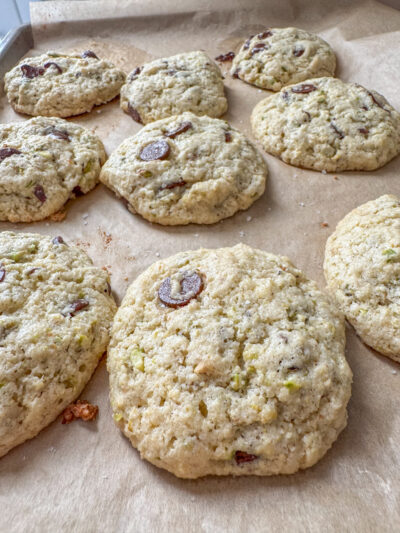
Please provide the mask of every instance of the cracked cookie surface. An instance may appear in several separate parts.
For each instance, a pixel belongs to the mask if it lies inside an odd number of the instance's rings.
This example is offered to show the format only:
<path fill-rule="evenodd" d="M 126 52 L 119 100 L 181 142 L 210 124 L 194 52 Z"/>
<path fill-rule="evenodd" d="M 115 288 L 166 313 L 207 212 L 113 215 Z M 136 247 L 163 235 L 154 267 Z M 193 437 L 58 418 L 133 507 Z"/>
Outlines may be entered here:
<path fill-rule="evenodd" d="M 279 157 L 285 162 L 299 167 L 331 172 L 350 170 L 372 170 L 382 167 L 400 152 L 400 114 L 387 101 L 384 97 L 375 91 L 366 89 L 358 84 L 347 83 L 335 78 L 324 77 L 308 80 L 304 83 L 287 87 L 258 103 L 253 110 L 251 120 L 253 133 L 267 152 Z"/>
<path fill-rule="evenodd" d="M 57 417 L 67 405 L 77 398 L 90 378 L 108 344 L 111 323 L 116 309 L 110 290 L 108 273 L 94 266 L 86 253 L 75 247 L 67 245 L 61 237 L 53 237 L 27 233 L 1 232 L 0 237 L 0 397 L 0 457 L 25 440 L 32 438 Z"/>
<path fill-rule="evenodd" d="M 0 220 L 15 222 L 28 222 L 41 220 L 58 211 L 69 199 L 89 192 L 97 184 L 101 166 L 104 162 L 106 157 L 103 145 L 99 138 L 83 127 L 62 119 L 46 117 L 38 117 L 25 121 L 0 125 Z"/>
<path fill-rule="evenodd" d="M 313 465 L 325 454 L 346 424 L 346 407 L 351 391 L 351 372 L 344 355 L 345 334 L 343 317 L 326 295 L 287 259 L 240 244 L 232 248 L 183 252 L 155 263 L 132 283 L 115 317 L 107 362 L 110 375 L 110 393 L 115 421 L 144 459 L 183 478 L 194 478 L 207 475 L 258 475 L 289 474 Z"/>
<path fill-rule="evenodd" d="M 400 200 L 392 195 L 384 195 L 377 199 L 362 205 L 350 212 L 337 226 L 336 231 L 328 238 L 325 254 L 324 270 L 328 288 L 337 301 L 339 306 L 364 342 L 379 352 L 400 362 Z"/>
<path fill-rule="evenodd" d="M 334 75 L 336 64 L 336 57 L 330 45 L 315 34 L 293 27 L 287 28 L 271 28 L 247 39 L 233 60 L 231 71 L 233 76 L 253 85 L 273 91 L 279 91 L 284 86 L 300 82 L 310 78 Z"/>
<path fill-rule="evenodd" d="M 128 209 L 141 215 L 149 221 L 165 225 L 187 224 L 191 223 L 210 224 L 232 215 L 239 210 L 246 209 L 263 194 L 267 175 L 267 167 L 260 153 L 244 135 L 224 121 L 208 117 L 199 117 L 191 113 L 179 115 L 148 124 L 133 137 L 127 139 L 113 152 L 101 171 L 100 180 L 126 200 Z"/>
<path fill-rule="evenodd" d="M 205 115 L 213 117 L 219 117 L 225 113 L 228 106 L 224 91 L 223 79 L 219 68 L 204 52 L 194 51 L 165 58 L 157 59 L 133 70 L 121 90 L 121 108 L 135 120 L 144 124 L 188 111 L 200 116 Z"/>
<path fill-rule="evenodd" d="M 94 106 L 106 103 L 118 95 L 121 87 L 125 81 L 125 74 L 110 62 L 99 58 L 92 52 L 87 51 L 80 56 L 62 54 L 55 52 L 48 52 L 39 56 L 24 58 L 10 71 L 5 76 L 5 89 L 10 105 L 18 112 L 33 116 L 68 117 L 91 111 Z"/>

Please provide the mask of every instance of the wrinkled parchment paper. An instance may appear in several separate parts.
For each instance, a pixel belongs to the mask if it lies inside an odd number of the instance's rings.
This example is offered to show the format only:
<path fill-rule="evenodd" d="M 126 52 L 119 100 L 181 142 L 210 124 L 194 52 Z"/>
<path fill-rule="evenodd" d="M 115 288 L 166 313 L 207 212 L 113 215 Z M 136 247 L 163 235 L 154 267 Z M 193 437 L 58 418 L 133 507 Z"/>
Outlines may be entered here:
<path fill-rule="evenodd" d="M 255 478 L 207 478 L 186 482 L 141 460 L 113 423 L 108 398 L 107 375 L 103 361 L 81 397 L 100 405 L 99 419 L 94 423 L 76 422 L 65 427 L 57 420 L 35 438 L 0 459 L 0 532 L 210 532 L 354 532 L 399 531 L 400 523 L 400 366 L 366 348 L 348 327 L 347 356 L 354 373 L 353 395 L 349 405 L 349 424 L 326 457 L 311 469 L 288 477 Z M 338 76 L 380 91 L 400 110 L 400 12 L 375 2 L 283 0 L 144 1 L 39 2 L 31 5 L 36 53 L 46 50 L 82 50 L 90 48 L 129 71 L 151 58 L 203 48 L 212 56 L 237 48 L 242 39 L 267 27 L 295 25 L 316 32 L 330 42 L 338 56 Z M 103 186 L 69 204 L 66 218 L 61 222 L 46 221 L 33 224 L 0 224 L 0 228 L 60 235 L 84 248 L 97 265 L 110 269 L 115 297 L 120 301 L 129 283 L 152 262 L 183 250 L 205 247 L 232 246 L 240 241 L 279 254 L 286 254 L 323 288 L 322 264 L 325 241 L 339 220 L 355 206 L 386 193 L 400 194 L 400 156 L 378 171 L 367 173 L 323 174 L 291 167 L 266 154 L 270 175 L 264 196 L 246 211 L 212 226 L 161 227 L 134 216 Z M 113 102 L 72 120 L 96 131 L 109 152 L 141 128 Z M 225 80 L 229 102 L 228 120 L 251 137 L 249 118 L 253 106 L 268 94 L 227 75 Z M 26 119 L 11 111 L 2 94 L 0 114 L 1 122 Z"/>

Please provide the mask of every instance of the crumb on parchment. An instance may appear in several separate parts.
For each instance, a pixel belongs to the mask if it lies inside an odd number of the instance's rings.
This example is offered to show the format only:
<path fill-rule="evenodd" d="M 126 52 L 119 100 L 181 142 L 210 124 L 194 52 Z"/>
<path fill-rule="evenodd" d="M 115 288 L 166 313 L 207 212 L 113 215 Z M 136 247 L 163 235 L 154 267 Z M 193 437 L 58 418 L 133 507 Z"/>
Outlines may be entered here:
<path fill-rule="evenodd" d="M 95 419 L 98 413 L 99 409 L 97 405 L 91 404 L 85 400 L 77 400 L 76 402 L 72 403 L 66 407 L 62 414 L 62 424 L 66 424 L 70 423 L 76 419 L 80 418 L 84 421 L 91 421 Z"/>

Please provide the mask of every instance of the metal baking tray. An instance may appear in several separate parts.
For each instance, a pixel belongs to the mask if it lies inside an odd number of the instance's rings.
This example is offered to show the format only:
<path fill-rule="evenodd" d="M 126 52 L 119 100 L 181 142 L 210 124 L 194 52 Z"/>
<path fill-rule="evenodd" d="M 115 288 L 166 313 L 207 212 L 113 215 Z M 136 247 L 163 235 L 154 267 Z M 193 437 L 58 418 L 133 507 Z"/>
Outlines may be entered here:
<path fill-rule="evenodd" d="M 32 29 L 30 24 L 26 24 L 9 31 L 0 43 L 0 76 L 2 80 L 5 74 L 5 73 L 11 69 L 19 60 L 27 52 L 33 47 L 33 38 Z"/>

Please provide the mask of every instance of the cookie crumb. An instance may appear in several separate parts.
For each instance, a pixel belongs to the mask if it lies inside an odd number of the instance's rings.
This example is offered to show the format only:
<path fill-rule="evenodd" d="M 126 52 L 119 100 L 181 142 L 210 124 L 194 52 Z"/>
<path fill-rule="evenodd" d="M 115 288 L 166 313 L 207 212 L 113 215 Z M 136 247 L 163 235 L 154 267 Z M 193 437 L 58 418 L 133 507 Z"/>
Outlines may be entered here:
<path fill-rule="evenodd" d="M 333 179 L 335 180 L 339 180 L 338 176 L 334 176 Z"/>
<path fill-rule="evenodd" d="M 329 227 L 329 224 L 326 222 L 322 222 L 320 223 L 321 227 Z"/>
<path fill-rule="evenodd" d="M 252 220 L 252 216 L 247 216 L 246 218 L 246 222 L 250 222 Z"/>
<path fill-rule="evenodd" d="M 84 421 L 90 421 L 94 420 L 97 416 L 99 409 L 97 405 L 91 404 L 85 400 L 78 400 L 74 403 L 72 403 L 66 407 L 62 414 L 62 424 L 68 424 L 74 421 L 75 419 L 80 418 Z"/>

